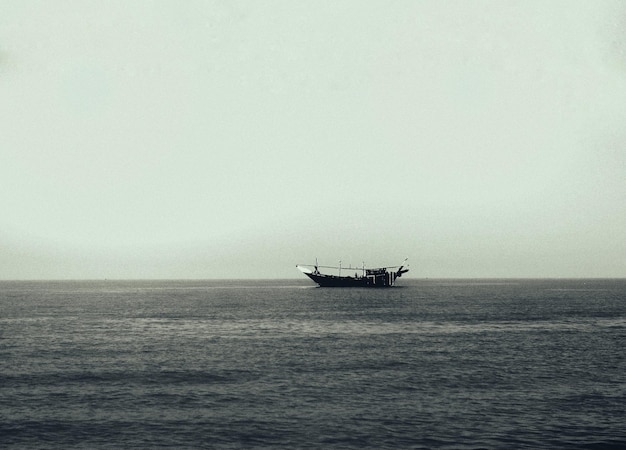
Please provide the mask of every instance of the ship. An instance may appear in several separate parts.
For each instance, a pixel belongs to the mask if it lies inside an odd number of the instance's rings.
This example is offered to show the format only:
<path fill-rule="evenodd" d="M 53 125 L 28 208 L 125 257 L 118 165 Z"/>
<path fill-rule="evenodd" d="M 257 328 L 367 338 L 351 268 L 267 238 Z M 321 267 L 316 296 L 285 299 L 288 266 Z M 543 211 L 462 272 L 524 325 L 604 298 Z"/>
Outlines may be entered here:
<path fill-rule="evenodd" d="M 371 287 L 376 288 L 391 287 L 395 284 L 396 280 L 409 270 L 406 266 L 406 258 L 401 266 L 366 268 L 364 263 L 361 268 L 349 267 L 341 267 L 341 260 L 338 266 L 321 266 L 317 264 L 317 259 L 315 265 L 304 265 L 300 264 L 296 265 L 299 270 L 321 287 Z M 337 275 L 321 273 L 319 268 L 328 269 L 335 269 L 339 271 Z M 341 275 L 341 270 L 355 270 L 354 275 Z"/>

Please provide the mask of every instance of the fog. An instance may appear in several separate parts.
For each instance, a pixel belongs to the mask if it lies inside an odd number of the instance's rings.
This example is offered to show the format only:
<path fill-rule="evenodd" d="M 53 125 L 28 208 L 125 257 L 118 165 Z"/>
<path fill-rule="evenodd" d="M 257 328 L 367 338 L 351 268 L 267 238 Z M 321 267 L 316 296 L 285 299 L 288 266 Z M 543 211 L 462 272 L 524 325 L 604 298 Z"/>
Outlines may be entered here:
<path fill-rule="evenodd" d="M 294 264 L 309 262 L 396 265 L 408 256 L 412 277 L 621 277 L 626 275 L 626 133 L 626 60 L 625 11 L 620 2 L 554 1 L 398 2 L 320 1 L 215 2 L 83 1 L 45 2 L 7 0 L 0 7 L 0 279 L 161 278 L 280 278 L 301 276 Z"/>

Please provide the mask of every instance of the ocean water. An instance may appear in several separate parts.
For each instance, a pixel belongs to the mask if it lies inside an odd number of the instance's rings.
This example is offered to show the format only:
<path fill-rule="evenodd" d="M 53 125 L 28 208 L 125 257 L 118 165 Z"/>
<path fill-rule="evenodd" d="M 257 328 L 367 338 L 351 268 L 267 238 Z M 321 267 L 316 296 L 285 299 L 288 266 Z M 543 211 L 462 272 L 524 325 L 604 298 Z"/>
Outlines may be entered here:
<path fill-rule="evenodd" d="M 306 279 L 267 281 L 166 281 L 0 282 L 0 448 L 421 448 L 625 448 L 626 442 L 626 280 L 401 280 L 398 286 L 386 290 L 316 288 Z"/>

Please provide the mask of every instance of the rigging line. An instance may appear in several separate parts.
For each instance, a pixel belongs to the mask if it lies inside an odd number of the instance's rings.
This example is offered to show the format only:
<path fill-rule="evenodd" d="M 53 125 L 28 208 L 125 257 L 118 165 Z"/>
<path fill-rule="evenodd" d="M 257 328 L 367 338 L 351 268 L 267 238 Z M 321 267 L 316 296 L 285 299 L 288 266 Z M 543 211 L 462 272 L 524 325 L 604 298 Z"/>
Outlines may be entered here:
<path fill-rule="evenodd" d="M 368 269 L 384 269 L 382 268 L 390 269 L 397 268 L 403 266 L 381 266 L 379 267 L 365 267 L 366 271 Z M 348 267 L 342 266 L 341 265 L 341 269 L 358 270 L 363 270 L 363 267 Z M 316 267 L 320 268 L 339 269 L 340 267 L 338 266 L 331 266 L 317 265 Z M 314 265 L 310 264 L 297 264 L 297 266 L 307 266 L 314 267 Z"/>

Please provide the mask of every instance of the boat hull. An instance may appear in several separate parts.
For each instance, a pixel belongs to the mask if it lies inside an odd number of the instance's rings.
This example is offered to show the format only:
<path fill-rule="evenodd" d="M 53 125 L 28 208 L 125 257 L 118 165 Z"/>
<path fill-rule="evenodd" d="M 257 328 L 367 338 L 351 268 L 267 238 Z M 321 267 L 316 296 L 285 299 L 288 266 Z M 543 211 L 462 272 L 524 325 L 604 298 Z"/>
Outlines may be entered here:
<path fill-rule="evenodd" d="M 376 288 L 391 287 L 396 279 L 396 274 L 388 272 L 377 276 L 359 277 L 350 277 L 321 274 L 311 273 L 305 273 L 307 276 L 321 287 L 372 287 Z"/>

